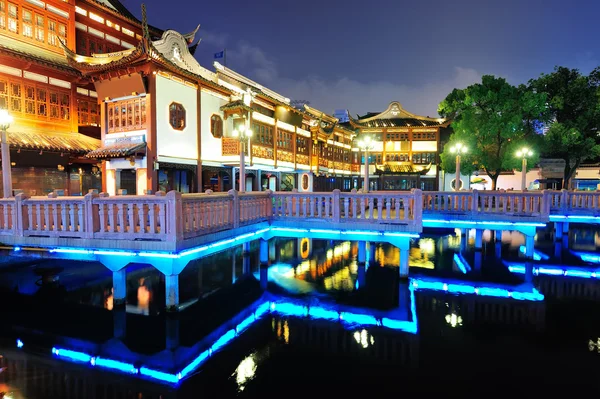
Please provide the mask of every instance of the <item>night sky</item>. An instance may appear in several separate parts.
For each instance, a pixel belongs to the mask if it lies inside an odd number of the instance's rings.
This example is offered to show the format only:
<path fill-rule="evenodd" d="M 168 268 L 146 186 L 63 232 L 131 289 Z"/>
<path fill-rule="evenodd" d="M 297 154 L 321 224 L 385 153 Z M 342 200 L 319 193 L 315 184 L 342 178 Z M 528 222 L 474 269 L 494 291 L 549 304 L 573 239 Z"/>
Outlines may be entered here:
<path fill-rule="evenodd" d="M 409 111 L 423 115 L 435 116 L 438 103 L 455 87 L 461 88 L 480 80 L 482 74 L 492 74 L 505 77 L 513 84 L 523 83 L 559 65 L 577 68 L 586 73 L 600 64 L 600 36 L 598 32 L 599 1 L 595 0 L 458 0 L 452 1 L 430 0 L 306 0 L 302 1 L 246 0 L 211 1 L 199 0 L 145 0 L 150 24 L 187 33 L 200 23 L 201 28 L 197 36 L 203 38 L 195 56 L 201 64 L 211 70 L 214 53 L 227 48 L 227 66 L 294 100 L 307 100 L 314 106 L 330 114 L 336 109 L 349 109 L 352 115 L 384 110 L 390 101 L 397 100 Z M 123 4 L 139 17 L 142 0 L 122 0 Z"/>

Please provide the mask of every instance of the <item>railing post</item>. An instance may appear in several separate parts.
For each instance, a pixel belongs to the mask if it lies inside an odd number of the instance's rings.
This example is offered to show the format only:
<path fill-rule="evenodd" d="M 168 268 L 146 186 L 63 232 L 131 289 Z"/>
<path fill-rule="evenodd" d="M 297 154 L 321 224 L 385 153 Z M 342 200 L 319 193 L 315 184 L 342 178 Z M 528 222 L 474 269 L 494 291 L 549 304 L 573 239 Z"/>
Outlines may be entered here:
<path fill-rule="evenodd" d="M 14 234 L 17 236 L 24 236 L 24 230 L 28 229 L 29 224 L 28 221 L 24 207 L 23 201 L 27 199 L 27 195 L 23 193 L 20 193 L 15 196 L 14 210 L 13 217 L 14 215 L 13 223 L 15 223 L 14 230 Z"/>
<path fill-rule="evenodd" d="M 266 217 L 270 223 L 273 217 L 273 206 L 274 198 L 273 191 L 269 189 L 267 191 L 266 189 L 267 196 L 267 200 L 266 207 L 265 212 L 266 210 Z"/>
<path fill-rule="evenodd" d="M 87 238 L 93 238 L 94 233 L 99 229 L 99 212 L 94 210 L 94 198 L 98 197 L 98 195 L 93 193 L 89 193 L 84 196 L 84 237 Z"/>
<path fill-rule="evenodd" d="M 540 210 L 541 216 L 548 217 L 550 214 L 552 198 L 552 194 L 550 190 L 543 190 L 542 192 L 542 196 Z"/>
<path fill-rule="evenodd" d="M 470 210 L 472 215 L 477 215 L 479 211 L 479 193 L 477 189 L 473 189 L 471 197 L 472 202 L 471 206 L 471 210 Z"/>
<path fill-rule="evenodd" d="M 333 207 L 332 211 L 333 221 L 335 223 L 339 223 L 340 221 L 340 213 L 341 215 L 340 206 L 340 190 L 338 189 L 334 189 L 332 193 L 333 194 L 332 198 L 333 204 L 332 202 Z"/>
<path fill-rule="evenodd" d="M 423 197 L 422 190 L 416 188 L 413 192 L 414 199 L 413 212 L 413 223 L 416 225 L 422 225 L 423 200 Z"/>
<path fill-rule="evenodd" d="M 229 196 L 231 197 L 232 205 L 232 214 L 233 228 L 238 228 L 240 224 L 240 202 L 238 193 L 239 192 L 234 189 L 228 191 Z"/>
<path fill-rule="evenodd" d="M 569 201 L 569 194 L 568 190 L 562 188 L 561 193 L 561 201 L 560 206 L 561 214 L 565 216 L 570 206 Z"/>
<path fill-rule="evenodd" d="M 182 195 L 179 191 L 171 190 L 166 195 L 166 216 L 168 229 L 167 230 L 168 241 L 179 241 L 183 239 L 183 216 Z"/>

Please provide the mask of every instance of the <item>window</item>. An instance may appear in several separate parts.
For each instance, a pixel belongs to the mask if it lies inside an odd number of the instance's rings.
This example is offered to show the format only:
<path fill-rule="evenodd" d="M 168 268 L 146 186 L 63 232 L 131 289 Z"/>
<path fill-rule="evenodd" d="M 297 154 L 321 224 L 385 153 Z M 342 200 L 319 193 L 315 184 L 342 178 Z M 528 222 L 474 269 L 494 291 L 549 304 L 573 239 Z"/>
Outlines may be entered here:
<path fill-rule="evenodd" d="M 45 40 L 44 17 L 40 15 L 36 14 L 35 17 L 35 39 L 38 41 L 43 43 Z"/>
<path fill-rule="evenodd" d="M 264 125 L 260 123 L 254 122 L 252 125 L 253 134 L 252 139 L 252 143 L 266 146 L 273 146 L 273 127 L 269 125 Z"/>
<path fill-rule="evenodd" d="M 27 9 L 23 9 L 22 12 L 23 12 L 22 19 L 22 32 L 24 36 L 29 38 L 33 38 L 33 28 L 32 24 L 33 20 L 31 11 Z"/>
<path fill-rule="evenodd" d="M 184 130 L 186 125 L 186 113 L 185 109 L 182 104 L 172 102 L 169 107 L 169 121 L 172 128 L 176 130 Z"/>
<path fill-rule="evenodd" d="M 412 157 L 414 158 L 412 160 L 414 164 L 425 164 L 434 163 L 436 158 L 436 153 L 413 153 Z"/>
<path fill-rule="evenodd" d="M 107 104 L 108 122 L 108 133 L 140 129 L 145 126 L 146 118 L 145 97 L 139 97 L 134 99 L 122 101 L 112 102 Z M 78 111 L 80 115 L 80 126 L 84 120 L 86 124 L 98 125 L 99 117 L 99 108 L 97 104 L 94 100 L 90 99 L 88 104 L 82 106 L 82 99 L 79 99 Z"/>
<path fill-rule="evenodd" d="M 223 137 L 223 123 L 222 118 L 218 115 L 212 115 L 211 118 L 211 132 L 213 136 L 214 137 L 219 139 Z"/>
<path fill-rule="evenodd" d="M 18 9 L 17 5 L 10 3 L 8 3 L 8 29 L 9 31 L 14 33 L 18 33 Z"/>
<path fill-rule="evenodd" d="M 2 29 L 2 30 L 6 29 L 6 4 L 4 0 L 0 0 L 0 29 Z"/>
<path fill-rule="evenodd" d="M 48 44 L 52 45 L 53 46 L 58 46 L 57 33 L 57 24 L 56 20 L 48 19 Z"/>

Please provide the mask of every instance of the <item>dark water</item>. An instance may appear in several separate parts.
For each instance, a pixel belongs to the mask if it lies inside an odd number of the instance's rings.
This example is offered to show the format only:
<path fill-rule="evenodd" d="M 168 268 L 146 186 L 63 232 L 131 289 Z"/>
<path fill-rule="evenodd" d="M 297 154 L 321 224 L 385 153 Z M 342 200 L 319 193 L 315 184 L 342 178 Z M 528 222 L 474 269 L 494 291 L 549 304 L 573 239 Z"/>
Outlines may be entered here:
<path fill-rule="evenodd" d="M 128 266 L 127 312 L 112 310 L 112 276 L 102 265 L 78 262 L 11 259 L 0 268 L 0 312 L 3 322 L 0 346 L 0 364 L 6 368 L 0 375 L 0 392 L 9 392 L 12 398 L 194 398 L 209 394 L 221 397 L 379 397 L 383 394 L 441 394 L 452 397 L 469 397 L 509 395 L 513 397 L 554 396 L 587 397 L 600 392 L 597 377 L 600 360 L 600 288 L 597 279 L 534 274 L 532 286 L 544 295 L 544 301 L 527 301 L 478 295 L 455 295 L 440 291 L 416 290 L 414 301 L 418 322 L 418 334 L 384 328 L 273 314 L 264 317 L 217 353 L 177 387 L 51 358 L 45 348 L 57 345 L 76 348 L 79 342 L 108 345 L 148 356 L 162 353 L 166 358 L 191 347 L 263 295 L 259 285 L 258 244 L 253 242 L 245 266 L 241 246 L 189 264 L 180 277 L 180 301 L 183 309 L 176 315 L 165 314 L 164 277 L 157 271 L 139 264 Z M 399 250 L 388 244 L 369 245 L 363 286 L 357 261 L 358 243 L 302 239 L 273 239 L 269 244 L 269 292 L 309 302 L 330 303 L 376 311 L 390 311 L 402 306 L 402 287 L 398 278 Z M 474 236 L 467 237 L 467 243 L 452 231 L 427 232 L 410 244 L 410 278 L 469 282 L 478 287 L 497 284 L 517 290 L 526 281 L 525 273 L 512 273 L 507 265 L 525 262 L 519 248 L 525 241 L 520 233 L 503 232 L 501 245 L 494 242 L 493 233 L 485 232 L 482 252 L 473 250 Z M 551 229 L 538 230 L 536 249 L 541 259 L 533 263 L 535 267 L 571 266 L 592 271 L 598 266 L 580 259 L 580 253 L 600 255 L 600 229 L 572 226 L 569 238 L 555 243 Z M 42 266 L 62 268 L 55 283 L 44 285 L 34 271 Z M 459 252 L 471 270 L 462 271 L 453 258 Z M 124 334 L 117 334 L 118 316 L 127 321 Z M 17 336 L 27 343 L 21 350 L 14 345 Z"/>

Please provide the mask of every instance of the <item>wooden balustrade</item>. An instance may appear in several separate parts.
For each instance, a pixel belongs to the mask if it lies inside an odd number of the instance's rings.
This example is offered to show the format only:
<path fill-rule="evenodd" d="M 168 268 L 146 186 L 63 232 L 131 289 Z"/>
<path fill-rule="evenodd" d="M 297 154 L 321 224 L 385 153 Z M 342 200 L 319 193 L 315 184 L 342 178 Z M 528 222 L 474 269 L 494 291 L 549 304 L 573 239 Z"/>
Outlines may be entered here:
<path fill-rule="evenodd" d="M 334 222 L 360 222 L 413 225 L 421 223 L 422 203 L 420 190 L 390 193 L 386 192 L 364 193 L 341 193 L 338 189 L 330 193 L 321 193 L 277 192 L 273 193 L 273 210 L 272 217 L 276 219 L 285 219 L 308 220 L 315 219 Z"/>
<path fill-rule="evenodd" d="M 445 192 L 423 192 L 423 213 L 441 213 L 471 215 L 483 215 L 487 214 L 513 216 L 549 216 L 552 193 L 548 191 L 539 192 L 503 191 L 475 191 Z"/>

